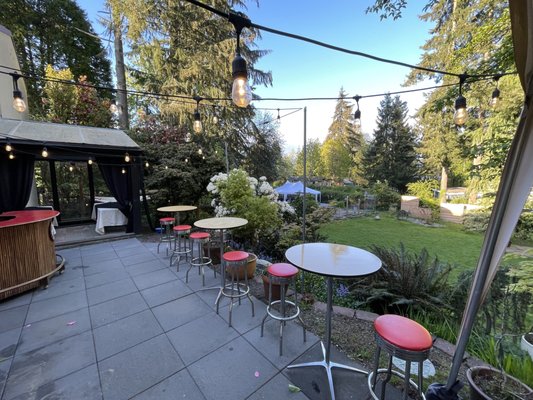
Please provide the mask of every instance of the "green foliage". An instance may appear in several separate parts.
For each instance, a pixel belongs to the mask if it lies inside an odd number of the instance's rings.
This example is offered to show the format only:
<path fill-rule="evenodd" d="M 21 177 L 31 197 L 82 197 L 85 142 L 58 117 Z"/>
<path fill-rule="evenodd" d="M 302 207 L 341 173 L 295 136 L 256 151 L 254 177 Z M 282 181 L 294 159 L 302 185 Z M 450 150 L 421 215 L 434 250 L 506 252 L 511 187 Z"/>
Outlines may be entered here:
<path fill-rule="evenodd" d="M 490 217 L 490 212 L 484 211 L 474 211 L 466 214 L 463 220 L 463 227 L 466 232 L 484 233 L 486 231 Z"/>
<path fill-rule="evenodd" d="M 520 216 L 515 229 L 514 236 L 516 238 L 527 241 L 533 241 L 533 212 L 523 212 Z"/>
<path fill-rule="evenodd" d="M 72 0 L 23 1 L 19 0 L 2 2 L 0 9 L 0 24 L 8 28 L 12 33 L 12 37 L 21 68 L 27 74 L 38 77 L 44 77 L 46 65 L 61 69 L 69 68 L 76 77 L 86 76 L 87 80 L 97 85 L 107 86 L 111 85 L 110 63 L 106 56 L 106 52 L 102 43 L 97 37 L 84 11 Z M 29 109 L 33 116 L 42 116 L 42 86 L 38 80 L 30 79 L 25 81 L 28 91 Z"/>
<path fill-rule="evenodd" d="M 321 149 L 322 145 L 318 139 L 311 139 L 307 141 L 306 151 L 307 176 L 323 176 L 324 172 L 324 167 L 323 162 L 321 156 Z M 303 149 L 297 153 L 294 173 L 299 176 L 303 176 Z"/>
<path fill-rule="evenodd" d="M 407 184 L 407 194 L 418 197 L 421 199 L 433 199 L 433 190 L 439 189 L 439 182 L 433 179 L 425 180 L 413 182 Z"/>
<path fill-rule="evenodd" d="M 323 202 L 329 202 L 333 200 L 340 202 L 345 202 L 346 197 L 350 198 L 349 199 L 350 203 L 354 204 L 363 199 L 364 195 L 364 191 L 361 187 L 347 186 L 323 186 L 317 189 L 321 190 L 321 198 Z"/>
<path fill-rule="evenodd" d="M 365 177 L 372 183 L 386 180 L 390 186 L 403 193 L 406 189 L 407 184 L 414 181 L 417 173 L 416 154 L 415 150 L 416 144 L 416 135 L 406 123 L 407 113 L 407 103 L 400 100 L 399 96 L 393 97 L 387 94 L 380 103 L 377 120 L 377 127 L 374 132 L 374 139 L 370 142 L 364 158 L 366 173 Z"/>
<path fill-rule="evenodd" d="M 386 183 L 382 182 L 377 182 L 370 187 L 370 192 L 376 196 L 376 209 L 387 211 L 391 206 L 394 207 L 399 208 L 401 200 L 400 194 L 393 188 Z"/>
<path fill-rule="evenodd" d="M 311 213 L 315 211 L 319 206 L 319 204 L 317 203 L 312 195 L 307 195 L 306 198 L 306 215 Z M 291 206 L 295 209 L 296 215 L 301 216 L 303 215 L 303 196 L 298 196 L 291 202 Z"/>

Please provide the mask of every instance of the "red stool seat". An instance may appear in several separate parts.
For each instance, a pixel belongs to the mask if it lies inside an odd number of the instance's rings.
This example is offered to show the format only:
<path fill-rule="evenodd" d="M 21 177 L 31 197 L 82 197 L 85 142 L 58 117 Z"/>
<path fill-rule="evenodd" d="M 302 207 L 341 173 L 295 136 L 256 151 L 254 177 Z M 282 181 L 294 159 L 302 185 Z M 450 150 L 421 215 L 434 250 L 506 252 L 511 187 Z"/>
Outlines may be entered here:
<path fill-rule="evenodd" d="M 191 230 L 192 227 L 189 225 L 176 225 L 178 226 L 174 226 L 173 229 L 175 231 L 181 232 L 182 231 L 187 231 Z"/>
<path fill-rule="evenodd" d="M 298 274 L 299 270 L 291 264 L 285 263 L 276 263 L 271 265 L 270 265 L 267 270 L 268 273 L 274 276 L 284 278 L 290 278 Z"/>
<path fill-rule="evenodd" d="M 230 262 L 234 262 L 243 261 L 247 259 L 249 255 L 247 252 L 241 251 L 232 251 L 224 253 L 223 257 L 225 261 Z"/>
<path fill-rule="evenodd" d="M 432 338 L 429 332 L 423 326 L 412 320 L 398 315 L 387 314 L 380 316 L 375 320 L 374 325 L 376 331 L 383 339 L 396 346 L 402 349 L 412 351 L 421 351 L 430 349 L 432 346 Z"/>
<path fill-rule="evenodd" d="M 175 219 L 171 217 L 164 217 L 159 219 L 160 223 L 174 223 Z"/>
<path fill-rule="evenodd" d="M 191 240 L 192 239 L 208 239 L 210 236 L 210 234 L 206 232 L 194 232 L 189 236 Z"/>

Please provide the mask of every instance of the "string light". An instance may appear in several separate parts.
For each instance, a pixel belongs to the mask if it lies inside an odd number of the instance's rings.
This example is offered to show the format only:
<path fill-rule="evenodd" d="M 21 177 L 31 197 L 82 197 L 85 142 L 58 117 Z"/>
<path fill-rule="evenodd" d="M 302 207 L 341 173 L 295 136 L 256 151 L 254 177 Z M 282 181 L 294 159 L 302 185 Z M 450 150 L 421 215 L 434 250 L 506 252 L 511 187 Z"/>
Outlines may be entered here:
<path fill-rule="evenodd" d="M 194 117 L 193 128 L 194 132 L 199 133 L 203 132 L 202 131 L 202 124 L 199 111 L 199 104 L 202 99 L 201 97 L 195 96 L 194 99 L 196 102 L 196 109 L 194 113 Z"/>
<path fill-rule="evenodd" d="M 131 160 L 129 153 L 126 152 L 125 155 L 124 159 L 125 161 L 126 162 L 130 162 Z"/>
<path fill-rule="evenodd" d="M 122 174 L 126 174 L 126 169 L 124 168 L 122 168 L 121 172 Z"/>
<path fill-rule="evenodd" d="M 188 163 L 188 158 L 185 158 L 185 163 Z"/>
<path fill-rule="evenodd" d="M 19 88 L 18 85 L 18 80 L 21 76 L 18 74 L 9 74 L 12 76 L 13 82 L 13 104 L 12 102 L 13 107 L 16 111 L 21 113 L 25 111 L 26 109 L 26 105 L 23 99 L 22 93 Z"/>
<path fill-rule="evenodd" d="M 5 150 L 8 152 L 10 152 L 14 149 L 13 148 L 10 143 L 11 142 L 7 142 L 5 146 Z"/>
<path fill-rule="evenodd" d="M 203 152 L 201 148 L 198 149 L 198 154 L 201 155 L 203 154 Z"/>
<path fill-rule="evenodd" d="M 496 108 L 499 102 L 500 92 L 498 85 L 499 87 L 499 80 L 501 76 L 499 75 L 498 75 L 494 77 L 494 81 L 496 82 L 496 86 L 492 93 L 491 98 L 490 105 L 494 108 Z"/>
<path fill-rule="evenodd" d="M 145 163 L 145 167 L 148 168 L 149 167 L 149 163 L 147 160 Z"/>
<path fill-rule="evenodd" d="M 280 110 L 278 107 L 277 112 L 277 119 L 279 122 L 280 118 Z"/>
<path fill-rule="evenodd" d="M 91 165 L 93 164 L 93 162 L 92 158 L 89 158 L 88 160 L 88 164 Z"/>
<path fill-rule="evenodd" d="M 10 160 L 14 159 L 15 157 L 13 153 L 14 152 L 10 152 L 8 157 L 9 157 Z"/>
<path fill-rule="evenodd" d="M 232 76 L 233 80 L 232 89 L 232 99 L 234 104 L 239 107 L 247 107 L 252 99 L 252 92 L 248 82 L 247 63 L 240 53 L 240 36 L 243 28 L 250 27 L 251 21 L 241 16 L 232 13 L 229 16 L 229 21 L 233 24 L 236 31 L 236 53 L 232 63 Z"/>
<path fill-rule="evenodd" d="M 216 107 L 213 103 L 213 114 L 212 121 L 215 126 L 218 122 L 218 117 L 216 113 Z"/>
<path fill-rule="evenodd" d="M 48 152 L 46 147 L 43 147 L 42 153 L 41 154 L 43 158 L 47 158 L 48 156 Z"/>
<path fill-rule="evenodd" d="M 72 164 L 69 166 L 69 171 L 72 172 L 73 172 L 74 168 L 74 163 L 70 163 Z"/>
<path fill-rule="evenodd" d="M 168 166 L 166 164 L 165 167 L 166 171 L 168 168 Z"/>
<path fill-rule="evenodd" d="M 455 106 L 454 121 L 456 125 L 461 126 L 466 122 L 468 116 L 467 109 L 466 110 L 467 105 L 466 98 L 462 96 L 462 86 L 466 79 L 466 75 L 460 75 L 459 91 L 459 95 L 455 101 Z"/>
<path fill-rule="evenodd" d="M 354 113 L 354 123 L 356 127 L 360 127 L 361 125 L 361 112 L 359 108 L 359 101 L 361 98 L 361 96 L 357 95 L 353 97 L 356 102 L 356 104 L 357 108 Z"/>

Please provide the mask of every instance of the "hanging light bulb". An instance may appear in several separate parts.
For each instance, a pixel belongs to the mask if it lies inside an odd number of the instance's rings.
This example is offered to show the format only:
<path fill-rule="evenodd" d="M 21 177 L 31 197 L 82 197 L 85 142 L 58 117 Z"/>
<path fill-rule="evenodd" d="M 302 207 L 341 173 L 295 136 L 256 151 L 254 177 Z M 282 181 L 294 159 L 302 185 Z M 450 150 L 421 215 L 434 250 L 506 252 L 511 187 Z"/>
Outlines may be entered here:
<path fill-rule="evenodd" d="M 14 149 L 13 148 L 8 141 L 5 146 L 5 150 L 8 152 L 10 152 Z"/>
<path fill-rule="evenodd" d="M 48 156 L 48 152 L 46 147 L 43 147 L 42 153 L 41 154 L 43 158 L 47 158 Z"/>
<path fill-rule="evenodd" d="M 169 166 L 165 165 L 165 169 L 168 169 L 168 167 Z"/>
<path fill-rule="evenodd" d="M 216 107 L 217 106 L 213 105 L 213 114 L 212 121 L 215 126 L 218 122 L 219 121 L 216 113 Z"/>
<path fill-rule="evenodd" d="M 122 174 L 126 174 L 126 169 L 123 167 L 121 171 Z"/>
<path fill-rule="evenodd" d="M 202 124 L 199 111 L 199 104 L 202 99 L 201 97 L 195 96 L 193 98 L 196 102 L 196 109 L 194 113 L 194 117 L 193 128 L 194 132 L 199 133 L 203 132 L 202 131 Z"/>
<path fill-rule="evenodd" d="M 205 160 L 205 156 L 202 156 L 202 159 Z"/>
<path fill-rule="evenodd" d="M 188 163 L 188 158 L 185 158 L 185 163 Z"/>
<path fill-rule="evenodd" d="M 149 163 L 147 160 L 145 163 L 145 167 L 148 168 L 149 167 Z"/>
<path fill-rule="evenodd" d="M 115 99 L 112 99 L 110 105 L 109 109 L 111 113 L 116 114 L 118 111 L 118 107 Z"/>
<path fill-rule="evenodd" d="M 69 167 L 69 171 L 72 172 L 73 172 L 74 168 L 74 164 L 72 162 L 71 165 Z"/>
<path fill-rule="evenodd" d="M 499 84 L 499 80 L 502 76 L 503 75 L 499 74 L 494 76 L 494 81 L 496 82 L 496 86 L 492 93 L 491 97 L 490 106 L 494 108 L 496 108 L 499 102 L 500 95 Z"/>
<path fill-rule="evenodd" d="M 124 157 L 125 162 L 130 162 L 131 160 L 130 156 L 126 151 L 125 155 L 125 159 Z"/>
<path fill-rule="evenodd" d="M 277 120 L 280 120 L 280 110 L 278 107 L 277 112 Z"/>
<path fill-rule="evenodd" d="M 19 88 L 18 85 L 18 80 L 21 76 L 17 74 L 12 74 L 13 82 L 13 107 L 16 111 L 21 113 L 25 111 L 26 109 L 26 105 L 23 99 L 22 93 Z"/>
<path fill-rule="evenodd" d="M 15 158 L 14 154 L 11 152 L 10 151 L 8 158 L 9 156 L 10 161 L 11 160 Z"/>
<path fill-rule="evenodd" d="M 93 164 L 93 162 L 92 158 L 89 158 L 88 160 L 88 164 L 91 165 Z"/>
<path fill-rule="evenodd" d="M 232 99 L 235 105 L 239 107 L 247 107 L 252 99 L 252 92 L 248 82 L 248 75 L 246 62 L 240 53 L 240 36 L 243 28 L 250 28 L 252 24 L 250 20 L 239 15 L 231 13 L 228 20 L 233 24 L 236 31 L 236 52 L 235 57 L 232 62 L 232 76 L 233 80 L 232 89 Z"/>
<path fill-rule="evenodd" d="M 454 121 L 456 125 L 461 126 L 466 122 L 468 116 L 467 109 L 467 105 L 466 98 L 462 96 L 462 86 L 466 79 L 466 75 L 462 74 L 464 75 L 460 75 L 459 91 L 459 95 L 455 101 L 455 106 Z"/>
<path fill-rule="evenodd" d="M 359 108 L 359 101 L 361 98 L 361 97 L 357 95 L 353 97 L 356 102 L 357 108 L 354 113 L 354 125 L 359 128 L 361 127 L 361 112 Z"/>
<path fill-rule="evenodd" d="M 203 154 L 203 151 L 200 147 L 198 150 L 198 154 L 201 155 Z"/>

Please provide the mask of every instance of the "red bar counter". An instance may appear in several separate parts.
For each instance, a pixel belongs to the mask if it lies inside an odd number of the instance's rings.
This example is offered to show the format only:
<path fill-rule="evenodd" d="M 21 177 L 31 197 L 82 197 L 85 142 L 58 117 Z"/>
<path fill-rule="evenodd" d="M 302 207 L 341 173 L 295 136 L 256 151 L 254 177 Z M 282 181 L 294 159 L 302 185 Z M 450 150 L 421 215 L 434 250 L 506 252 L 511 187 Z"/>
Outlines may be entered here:
<path fill-rule="evenodd" d="M 53 219 L 60 213 L 52 210 L 28 210 L 26 211 L 11 211 L 0 214 L 0 300 L 31 289 L 40 285 L 46 286 L 50 278 L 55 272 L 64 268 L 63 261 L 57 266 L 55 250 L 54 239 L 51 233 L 51 226 Z"/>

